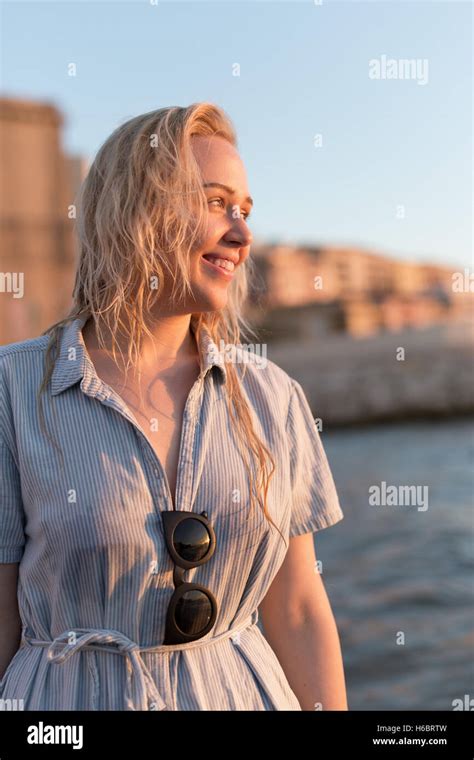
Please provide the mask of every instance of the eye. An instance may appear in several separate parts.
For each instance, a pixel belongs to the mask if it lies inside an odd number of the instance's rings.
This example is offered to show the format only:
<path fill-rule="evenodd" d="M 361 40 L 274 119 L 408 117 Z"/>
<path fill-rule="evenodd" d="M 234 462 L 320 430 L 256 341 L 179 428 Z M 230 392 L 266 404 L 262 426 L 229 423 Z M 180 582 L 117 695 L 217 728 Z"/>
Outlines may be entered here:
<path fill-rule="evenodd" d="M 225 207 L 225 200 L 220 197 L 218 198 L 211 199 L 208 201 L 210 205 L 211 204 L 217 202 L 221 203 L 224 205 L 221 207 Z M 242 217 L 246 220 L 250 217 L 251 213 L 249 212 L 242 212 Z"/>
<path fill-rule="evenodd" d="M 225 205 L 225 202 L 223 198 L 213 198 L 215 199 L 210 199 L 209 202 L 211 204 L 216 202 L 223 203 L 221 204 Z"/>

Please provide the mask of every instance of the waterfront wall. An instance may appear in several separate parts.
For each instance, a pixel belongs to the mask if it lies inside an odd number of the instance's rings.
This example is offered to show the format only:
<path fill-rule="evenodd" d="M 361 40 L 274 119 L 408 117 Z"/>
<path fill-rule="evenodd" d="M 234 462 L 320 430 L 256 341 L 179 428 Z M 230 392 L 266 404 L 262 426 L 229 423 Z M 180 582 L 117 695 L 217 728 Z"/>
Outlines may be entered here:
<path fill-rule="evenodd" d="M 356 339 L 346 334 L 326 335 L 317 340 L 296 343 L 272 344 L 268 349 L 268 358 L 274 361 L 302 384 L 316 419 L 321 417 L 323 424 L 336 425 L 408 418 L 415 416 L 440 416 L 474 413 L 474 322 L 461 322 Z"/>

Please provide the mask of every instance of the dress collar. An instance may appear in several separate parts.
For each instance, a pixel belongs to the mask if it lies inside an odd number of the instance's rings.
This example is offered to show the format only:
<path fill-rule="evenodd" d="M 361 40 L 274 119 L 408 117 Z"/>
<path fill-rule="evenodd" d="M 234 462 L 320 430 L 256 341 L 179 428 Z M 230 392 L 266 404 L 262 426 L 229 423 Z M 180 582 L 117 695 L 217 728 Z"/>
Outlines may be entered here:
<path fill-rule="evenodd" d="M 51 395 L 57 395 L 79 381 L 84 377 L 88 385 L 100 383 L 88 354 L 82 334 L 82 329 L 88 319 L 88 315 L 82 315 L 63 326 L 59 344 L 59 349 L 51 379 Z M 213 366 L 219 366 L 222 382 L 226 383 L 226 375 L 225 358 L 218 348 L 205 325 L 202 325 L 198 346 L 200 358 L 201 376 L 205 376 Z M 195 335 L 195 318 L 191 318 L 191 329 Z"/>

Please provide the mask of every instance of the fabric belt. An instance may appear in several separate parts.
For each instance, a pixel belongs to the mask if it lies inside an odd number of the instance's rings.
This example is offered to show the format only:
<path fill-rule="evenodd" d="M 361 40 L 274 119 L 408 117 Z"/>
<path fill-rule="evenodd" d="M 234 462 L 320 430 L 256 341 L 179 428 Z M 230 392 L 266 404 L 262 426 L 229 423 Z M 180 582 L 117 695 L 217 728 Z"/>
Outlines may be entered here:
<path fill-rule="evenodd" d="M 51 663 L 61 664 L 65 662 L 75 653 L 81 650 L 105 651 L 126 656 L 127 680 L 125 700 L 127 710 L 169 710 L 141 656 L 142 653 L 165 653 L 175 651 L 185 651 L 200 647 L 205 647 L 228 638 L 238 642 L 240 632 L 256 624 L 259 616 L 257 609 L 241 623 L 211 638 L 203 638 L 192 642 L 172 645 L 160 645 L 152 647 L 141 647 L 121 632 L 111 629 L 78 628 L 65 631 L 53 640 L 45 641 L 26 636 L 25 629 L 22 633 L 22 642 L 27 646 L 48 647 L 47 658 Z M 97 666 L 94 660 L 94 688 L 92 700 L 93 709 L 97 711 L 100 685 Z M 55 649 L 60 644 L 64 645 L 60 651 L 55 653 Z M 74 641 L 70 641 L 72 635 Z"/>

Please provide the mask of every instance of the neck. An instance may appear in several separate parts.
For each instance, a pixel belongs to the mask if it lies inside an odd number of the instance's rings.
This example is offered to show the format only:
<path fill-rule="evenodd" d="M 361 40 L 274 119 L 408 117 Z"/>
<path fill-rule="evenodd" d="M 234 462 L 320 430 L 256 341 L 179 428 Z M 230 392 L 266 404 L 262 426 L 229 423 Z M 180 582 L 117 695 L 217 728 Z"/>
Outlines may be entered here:
<path fill-rule="evenodd" d="M 192 360 L 200 361 L 195 337 L 191 329 L 191 314 L 169 315 L 150 316 L 147 326 L 151 333 L 151 337 L 145 334 L 142 339 L 137 369 L 144 374 L 158 365 L 163 369 L 182 364 Z M 83 331 L 84 340 L 89 351 L 98 354 L 109 355 L 112 345 L 112 335 L 104 324 L 103 331 L 106 345 L 105 349 L 99 346 L 93 319 L 89 319 L 84 326 Z M 117 338 L 120 357 L 120 350 L 127 356 L 128 344 L 125 336 L 119 334 Z"/>

